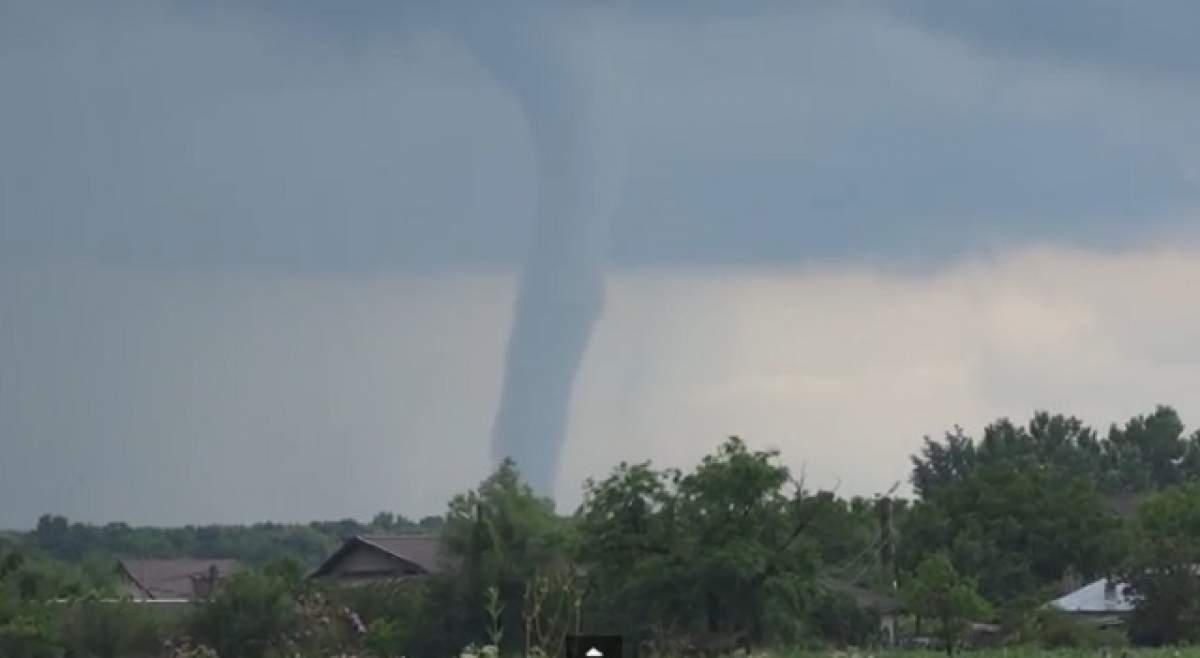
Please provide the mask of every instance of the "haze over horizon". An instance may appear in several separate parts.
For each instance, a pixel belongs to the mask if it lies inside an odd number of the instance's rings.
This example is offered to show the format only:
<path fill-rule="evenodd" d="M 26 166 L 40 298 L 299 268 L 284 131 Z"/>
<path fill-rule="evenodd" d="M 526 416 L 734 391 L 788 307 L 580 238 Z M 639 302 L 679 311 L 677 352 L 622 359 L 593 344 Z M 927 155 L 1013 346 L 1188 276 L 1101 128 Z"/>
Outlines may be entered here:
<path fill-rule="evenodd" d="M 758 447 L 774 447 L 815 486 L 868 495 L 903 479 L 921 438 L 961 425 L 971 433 L 1000 415 L 1024 422 L 1035 408 L 1074 414 L 1099 430 L 1164 402 L 1200 426 L 1200 308 L 1190 303 L 1200 282 L 1200 64 L 1188 33 L 1200 7 L 1179 1 L 1138 6 L 1100 0 L 1084 10 L 1019 1 L 1000 16 L 985 2 L 918 2 L 900 6 L 765 4 L 751 11 L 709 2 L 626 4 L 585 17 L 629 96 L 626 177 L 607 244 L 606 301 L 577 376 L 556 496 L 564 510 L 579 503 L 581 482 L 624 460 L 687 466 L 734 433 Z M 421 517 L 486 476 L 517 278 L 530 245 L 538 186 L 533 148 L 518 102 L 470 53 L 448 17 L 410 3 L 365 2 L 344 13 L 310 1 L 209 5 L 132 0 L 107 7 L 0 0 L 0 446 L 0 528 L 30 528 L 42 512 L 79 520 L 165 524 L 368 517 L 382 509 Z"/>

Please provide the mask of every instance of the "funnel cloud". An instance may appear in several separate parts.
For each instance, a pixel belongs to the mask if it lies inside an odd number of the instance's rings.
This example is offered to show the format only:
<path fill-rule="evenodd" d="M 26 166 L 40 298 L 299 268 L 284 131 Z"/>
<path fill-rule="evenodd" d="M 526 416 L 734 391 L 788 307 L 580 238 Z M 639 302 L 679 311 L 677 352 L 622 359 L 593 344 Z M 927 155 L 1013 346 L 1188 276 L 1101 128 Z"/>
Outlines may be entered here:
<path fill-rule="evenodd" d="M 532 243 L 522 271 L 506 356 L 501 396 L 492 431 L 493 460 L 514 459 L 534 489 L 544 494 L 552 493 L 568 422 L 573 386 L 596 323 L 604 308 L 604 262 L 610 224 L 620 191 L 626 147 L 620 126 L 624 102 L 610 63 L 594 34 L 599 15 L 548 6 L 525 5 L 490 11 L 473 11 L 458 22 L 469 48 L 492 75 L 514 95 L 526 119 L 536 161 L 538 188 Z"/>

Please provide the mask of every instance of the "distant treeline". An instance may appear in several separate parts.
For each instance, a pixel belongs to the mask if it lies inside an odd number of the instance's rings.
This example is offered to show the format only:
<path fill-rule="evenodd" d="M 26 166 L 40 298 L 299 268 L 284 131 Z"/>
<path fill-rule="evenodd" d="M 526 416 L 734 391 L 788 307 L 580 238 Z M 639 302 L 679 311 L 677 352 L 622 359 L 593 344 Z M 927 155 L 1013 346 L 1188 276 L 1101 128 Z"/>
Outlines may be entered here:
<path fill-rule="evenodd" d="M 330 554 L 347 537 L 364 534 L 388 534 L 433 531 L 441 526 L 443 517 L 431 516 L 415 521 L 401 515 L 381 511 L 368 524 L 352 519 L 294 524 L 262 523 L 250 525 L 212 525 L 169 528 L 151 527 L 133 527 L 123 523 L 110 523 L 103 526 L 71 522 L 63 516 L 43 515 L 32 532 L 9 534 L 9 541 L 59 560 L 80 561 L 90 558 L 165 558 L 169 557 L 234 558 L 251 565 L 262 565 L 279 558 L 292 558 L 307 566 L 314 566 Z"/>

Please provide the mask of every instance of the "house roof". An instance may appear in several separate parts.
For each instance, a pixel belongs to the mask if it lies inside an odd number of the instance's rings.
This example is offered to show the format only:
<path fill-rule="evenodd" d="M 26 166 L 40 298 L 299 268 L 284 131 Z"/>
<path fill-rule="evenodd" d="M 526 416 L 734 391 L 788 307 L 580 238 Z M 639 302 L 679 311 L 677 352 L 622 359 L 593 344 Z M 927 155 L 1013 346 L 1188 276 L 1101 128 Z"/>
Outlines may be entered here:
<path fill-rule="evenodd" d="M 1125 613 L 1134 611 L 1134 602 L 1128 590 L 1128 585 L 1114 581 L 1110 586 L 1110 579 L 1102 578 L 1050 602 L 1047 606 L 1066 612 L 1092 614 L 1115 613 Z"/>
<path fill-rule="evenodd" d="M 318 577 L 329 574 L 348 553 L 359 548 L 365 548 L 379 552 L 413 567 L 419 572 L 425 574 L 435 574 L 444 572 L 451 567 L 451 562 L 445 552 L 440 536 L 427 534 L 423 535 L 366 535 L 356 536 L 348 540 L 313 573 L 311 577 Z"/>
<path fill-rule="evenodd" d="M 183 558 L 177 559 L 123 560 L 118 561 L 118 568 L 147 599 L 193 599 L 196 595 L 195 580 L 207 577 L 212 567 L 216 568 L 218 578 L 224 578 L 240 568 L 240 562 L 230 559 L 202 559 Z"/>
<path fill-rule="evenodd" d="M 873 591 L 833 577 L 823 576 L 818 579 L 820 585 L 828 591 L 843 594 L 852 598 L 858 606 L 885 614 L 892 614 L 901 611 L 903 607 L 898 599 L 887 594 Z"/>

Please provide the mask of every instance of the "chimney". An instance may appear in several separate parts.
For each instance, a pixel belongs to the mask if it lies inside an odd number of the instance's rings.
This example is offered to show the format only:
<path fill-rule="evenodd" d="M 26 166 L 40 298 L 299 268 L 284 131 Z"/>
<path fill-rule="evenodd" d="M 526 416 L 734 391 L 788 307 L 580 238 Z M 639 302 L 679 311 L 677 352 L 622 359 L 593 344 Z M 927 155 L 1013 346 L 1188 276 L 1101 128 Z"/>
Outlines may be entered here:
<path fill-rule="evenodd" d="M 206 599 L 210 598 L 216 589 L 216 585 L 219 579 L 219 572 L 216 564 L 210 564 L 206 573 L 200 574 L 194 574 L 191 578 L 194 598 L 199 599 Z"/>

